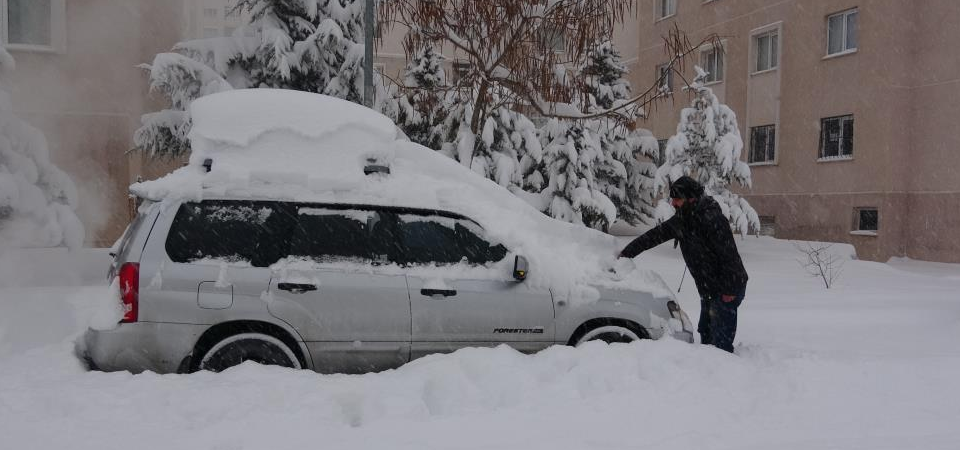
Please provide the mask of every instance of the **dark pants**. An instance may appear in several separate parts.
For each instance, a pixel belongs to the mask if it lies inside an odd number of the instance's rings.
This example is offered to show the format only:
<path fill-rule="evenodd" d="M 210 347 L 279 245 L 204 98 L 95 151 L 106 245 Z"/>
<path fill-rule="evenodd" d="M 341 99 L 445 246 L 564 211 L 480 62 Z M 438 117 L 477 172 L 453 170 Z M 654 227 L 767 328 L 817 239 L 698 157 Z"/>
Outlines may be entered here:
<path fill-rule="evenodd" d="M 735 294 L 736 298 L 729 303 L 723 302 L 720 295 L 707 298 L 701 298 L 701 312 L 698 324 L 698 331 L 701 337 L 701 344 L 710 345 L 732 353 L 737 324 L 737 309 L 744 299 L 745 290 Z"/>

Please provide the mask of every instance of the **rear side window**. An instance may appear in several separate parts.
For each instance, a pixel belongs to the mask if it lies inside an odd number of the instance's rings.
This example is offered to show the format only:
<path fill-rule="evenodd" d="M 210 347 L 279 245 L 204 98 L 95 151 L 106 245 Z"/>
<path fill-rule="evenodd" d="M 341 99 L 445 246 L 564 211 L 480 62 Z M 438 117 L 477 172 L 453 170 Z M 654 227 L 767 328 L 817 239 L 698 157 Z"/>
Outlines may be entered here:
<path fill-rule="evenodd" d="M 426 214 L 399 214 L 399 233 L 403 246 L 405 262 L 416 264 L 454 264 L 462 262 L 477 264 L 484 264 L 501 260 L 506 256 L 507 250 L 501 245 L 494 245 L 483 238 L 483 230 L 475 223 L 465 219 Z"/>
<path fill-rule="evenodd" d="M 284 208 L 276 202 L 234 201 L 206 201 L 199 203 L 184 203 L 179 209 L 172 225 L 165 244 L 166 250 L 172 261 L 183 263 L 206 259 L 222 260 L 235 263 L 248 263 L 257 267 L 266 267 L 283 257 L 287 246 L 285 239 L 289 230 L 290 222 Z"/>
<path fill-rule="evenodd" d="M 393 261 L 396 254 L 396 241 L 391 234 L 393 215 L 372 209 L 350 209 L 327 207 L 299 206 L 297 210 L 297 224 L 291 233 L 290 256 L 303 257 L 322 262 L 339 261 L 347 261 L 364 263 L 373 261 L 382 263 Z"/>
<path fill-rule="evenodd" d="M 128 226 L 121 238 L 114 254 L 115 255 L 114 262 L 127 261 L 129 252 L 131 250 L 130 245 L 134 236 L 138 233 L 140 228 L 145 221 L 147 214 L 145 211 L 147 211 L 152 202 L 146 200 L 139 210 L 145 212 L 138 212 L 135 218 Z"/>

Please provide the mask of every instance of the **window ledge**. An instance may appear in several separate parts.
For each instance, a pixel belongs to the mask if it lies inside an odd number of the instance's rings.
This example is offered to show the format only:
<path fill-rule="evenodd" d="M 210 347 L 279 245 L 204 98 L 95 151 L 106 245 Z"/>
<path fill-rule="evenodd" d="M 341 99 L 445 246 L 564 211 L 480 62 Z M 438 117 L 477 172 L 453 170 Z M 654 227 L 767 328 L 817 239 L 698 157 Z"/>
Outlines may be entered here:
<path fill-rule="evenodd" d="M 3 46 L 6 50 L 16 52 L 23 52 L 44 53 L 53 54 L 60 53 L 57 49 L 51 46 L 38 45 L 18 44 L 4 44 Z"/>
<path fill-rule="evenodd" d="M 760 161 L 756 162 L 749 163 L 747 164 L 751 167 L 764 166 L 776 166 L 778 162 L 774 161 Z"/>
<path fill-rule="evenodd" d="M 846 161 L 850 161 L 854 160 L 853 156 L 842 156 L 840 157 L 833 157 L 819 158 L 818 157 L 817 162 L 829 162 Z"/>
<path fill-rule="evenodd" d="M 676 17 L 676 13 L 674 13 L 672 14 L 658 18 L 654 21 L 655 24 L 660 22 L 674 17 L 675 15 Z"/>
<path fill-rule="evenodd" d="M 703 87 L 707 87 L 723 83 L 725 81 L 721 79 L 722 80 L 717 80 L 708 82 L 703 84 Z"/>
<path fill-rule="evenodd" d="M 754 76 L 761 75 L 777 71 L 779 67 L 775 65 L 775 67 L 759 71 L 753 72 L 752 71 L 751 76 Z"/>
<path fill-rule="evenodd" d="M 878 236 L 878 232 L 877 231 L 865 230 L 853 230 L 855 231 L 850 231 L 850 235 L 859 236 L 877 237 Z"/>
<path fill-rule="evenodd" d="M 858 48 L 853 48 L 855 49 L 851 49 L 827 55 L 822 58 L 822 60 L 826 60 L 855 54 L 858 52 Z"/>

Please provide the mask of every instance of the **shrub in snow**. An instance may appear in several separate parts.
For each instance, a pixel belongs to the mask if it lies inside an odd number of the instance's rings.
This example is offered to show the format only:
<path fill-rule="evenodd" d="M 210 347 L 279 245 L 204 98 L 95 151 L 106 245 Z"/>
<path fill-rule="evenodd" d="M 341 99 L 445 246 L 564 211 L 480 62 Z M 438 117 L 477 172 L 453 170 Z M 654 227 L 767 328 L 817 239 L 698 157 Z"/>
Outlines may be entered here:
<path fill-rule="evenodd" d="M 447 102 L 451 95 L 445 90 L 446 78 L 442 65 L 444 57 L 431 46 L 425 46 L 413 54 L 405 69 L 404 80 L 404 92 L 394 96 L 396 110 L 392 114 L 390 109 L 384 112 L 391 117 L 411 140 L 435 150 L 440 150 L 445 139 L 444 126 L 450 107 Z"/>
<path fill-rule="evenodd" d="M 676 134 L 668 140 L 664 164 L 657 169 L 655 188 L 666 196 L 671 182 L 685 175 L 689 175 L 703 184 L 706 193 L 716 199 L 734 229 L 743 235 L 751 228 L 759 231 L 759 219 L 756 212 L 745 199 L 730 191 L 730 185 L 735 182 L 744 187 L 751 187 L 751 176 L 749 166 L 741 160 L 743 144 L 738 128 L 735 112 L 720 102 L 710 89 L 702 85 L 707 74 L 699 67 L 695 67 L 698 75 L 690 86 L 695 92 L 691 107 L 682 110 Z"/>
<path fill-rule="evenodd" d="M 654 181 L 655 165 L 640 158 L 653 157 L 658 150 L 658 144 L 652 133 L 644 129 L 629 130 L 625 124 L 636 122 L 642 111 L 635 105 L 625 106 L 632 95 L 630 85 L 624 76 L 628 71 L 611 41 L 602 41 L 589 52 L 585 61 L 578 71 L 585 96 L 586 112 L 593 113 L 623 106 L 610 118 L 589 120 L 588 125 L 600 139 L 603 158 L 596 167 L 596 178 L 600 189 L 616 206 L 619 219 L 631 225 L 651 224 L 654 214 Z"/>
<path fill-rule="evenodd" d="M 545 199 L 546 213 L 557 219 L 578 224 L 582 224 L 595 229 L 606 230 L 616 218 L 616 206 L 601 190 L 595 175 L 598 165 L 604 161 L 604 157 L 599 137 L 581 123 L 571 123 L 552 118 L 545 128 L 542 137 L 547 141 L 544 150 L 544 165 L 548 184 L 542 194 Z"/>
<path fill-rule="evenodd" d="M 9 95 L 6 91 L 0 89 L 0 251 L 10 248 L 67 246 L 73 249 L 83 246 L 84 228 L 75 212 L 79 202 L 76 187 L 68 175 L 51 163 L 47 143 L 42 133 L 14 115 Z M 14 60 L 4 49 L 0 48 L 0 82 L 15 68 Z"/>
<path fill-rule="evenodd" d="M 523 184 L 522 175 L 523 166 L 531 167 L 542 160 L 542 149 L 534 124 L 522 114 L 501 107 L 495 110 L 485 121 L 480 139 L 476 141 L 468 166 L 476 172 L 489 178 L 504 186 L 519 186 Z M 461 158 L 462 163 L 467 163 Z"/>
<path fill-rule="evenodd" d="M 363 0 L 240 0 L 235 7 L 250 11 L 251 22 L 236 30 L 233 36 L 208 38 L 181 42 L 174 46 L 174 52 L 158 54 L 152 64 L 142 66 L 149 70 L 151 90 L 161 93 L 170 100 L 170 109 L 143 115 L 141 128 L 136 131 L 134 139 L 137 147 L 153 157 L 178 157 L 191 150 L 186 136 L 192 125 L 186 109 L 192 101 L 203 96 L 232 89 L 265 87 L 298 90 L 324 94 L 360 103 L 362 99 L 363 68 L 362 22 Z"/>

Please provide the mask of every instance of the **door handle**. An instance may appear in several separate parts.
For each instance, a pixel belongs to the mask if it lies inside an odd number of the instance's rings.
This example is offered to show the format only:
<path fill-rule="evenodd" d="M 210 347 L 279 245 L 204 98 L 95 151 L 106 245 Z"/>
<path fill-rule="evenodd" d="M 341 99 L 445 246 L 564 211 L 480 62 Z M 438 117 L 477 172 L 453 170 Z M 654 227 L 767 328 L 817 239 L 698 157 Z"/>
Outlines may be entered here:
<path fill-rule="evenodd" d="M 421 289 L 421 294 L 425 296 L 429 296 L 431 297 L 436 296 L 440 296 L 447 297 L 456 296 L 457 292 L 456 290 L 434 289 Z"/>
<path fill-rule="evenodd" d="M 315 284 L 293 283 L 288 283 L 282 282 L 277 285 L 280 290 L 288 291 L 295 294 L 301 294 L 310 291 L 314 291 L 318 289 Z"/>

